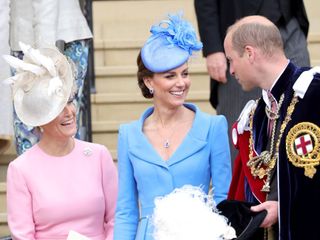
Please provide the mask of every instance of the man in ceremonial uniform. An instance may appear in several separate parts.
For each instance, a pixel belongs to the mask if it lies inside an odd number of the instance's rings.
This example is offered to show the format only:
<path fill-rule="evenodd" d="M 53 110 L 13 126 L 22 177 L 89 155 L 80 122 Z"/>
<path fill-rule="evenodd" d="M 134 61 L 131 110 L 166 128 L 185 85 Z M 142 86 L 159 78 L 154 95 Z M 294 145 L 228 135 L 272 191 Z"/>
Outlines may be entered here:
<path fill-rule="evenodd" d="M 243 91 L 230 74 L 226 74 L 227 66 L 226 58 L 223 49 L 223 42 L 227 28 L 237 20 L 245 16 L 254 15 L 263 15 L 273 22 L 279 28 L 284 44 L 284 50 L 287 56 L 292 62 L 298 66 L 310 66 L 310 63 L 306 40 L 308 35 L 309 23 L 303 0 L 194 0 L 200 36 L 203 43 L 203 55 L 206 59 L 206 64 L 208 72 L 210 76 L 210 102 L 219 114 L 225 115 L 230 129 L 248 100 L 257 98 L 260 93 L 259 89 L 254 89 L 251 91 Z M 237 152 L 231 145 L 231 155 L 234 159 Z"/>
<path fill-rule="evenodd" d="M 297 67 L 287 59 L 284 53 L 280 32 L 272 22 L 261 16 L 250 16 L 241 19 L 229 28 L 224 43 L 225 52 L 230 65 L 230 72 L 238 81 L 244 90 L 249 90 L 255 87 L 262 88 L 262 95 L 260 99 L 248 102 L 234 126 L 232 132 L 232 140 L 239 152 L 234 164 L 234 171 L 228 199 L 244 200 L 258 204 L 250 209 L 257 212 L 265 209 L 268 213 L 260 227 L 267 229 L 268 239 L 295 240 L 305 239 L 312 240 L 320 239 L 320 233 L 318 229 L 320 210 L 319 204 L 320 200 L 320 107 L 319 103 L 320 81 L 319 67 L 310 69 Z M 270 233 L 271 226 L 277 231 Z"/>

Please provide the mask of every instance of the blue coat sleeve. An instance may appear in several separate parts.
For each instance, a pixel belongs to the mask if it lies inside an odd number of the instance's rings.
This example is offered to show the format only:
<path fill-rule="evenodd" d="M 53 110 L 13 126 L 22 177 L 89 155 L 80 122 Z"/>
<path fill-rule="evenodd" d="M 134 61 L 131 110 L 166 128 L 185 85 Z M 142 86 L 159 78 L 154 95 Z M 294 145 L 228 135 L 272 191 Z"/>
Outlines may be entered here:
<path fill-rule="evenodd" d="M 209 143 L 211 146 L 210 162 L 211 166 L 211 173 L 214 199 L 217 205 L 219 203 L 223 200 L 226 199 L 231 179 L 231 161 L 228 136 L 228 131 L 227 122 L 225 117 L 220 115 L 212 117 L 210 133 L 209 139 Z"/>
<path fill-rule="evenodd" d="M 128 125 L 121 125 L 119 130 L 118 145 L 118 157 L 119 185 L 115 221 L 114 236 L 114 240 L 134 240 L 136 235 L 139 218 L 138 197 L 136 183 L 134 176 L 133 168 L 129 157 L 128 150 L 128 140 L 127 133 Z"/>

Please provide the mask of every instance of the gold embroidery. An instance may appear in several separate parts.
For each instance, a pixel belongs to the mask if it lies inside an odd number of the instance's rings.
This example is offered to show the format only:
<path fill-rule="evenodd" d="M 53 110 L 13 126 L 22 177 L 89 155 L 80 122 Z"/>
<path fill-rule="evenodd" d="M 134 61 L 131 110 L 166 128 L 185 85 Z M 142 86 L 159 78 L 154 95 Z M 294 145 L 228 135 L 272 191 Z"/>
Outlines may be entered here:
<path fill-rule="evenodd" d="M 258 177 L 262 179 L 266 177 L 266 180 L 264 180 L 264 184 L 261 190 L 263 192 L 270 192 L 271 173 L 275 166 L 279 155 L 279 147 L 282 137 L 284 131 L 288 123 L 291 119 L 291 116 L 294 110 L 295 106 L 298 101 L 298 97 L 293 97 L 290 104 L 287 109 L 287 113 L 285 118 L 281 125 L 279 134 L 275 145 L 274 147 L 275 137 L 276 123 L 274 123 L 271 139 L 270 150 L 268 151 L 263 151 L 259 156 L 253 157 L 253 148 L 254 146 L 252 130 L 253 126 L 253 116 L 256 109 L 252 109 L 250 116 L 250 133 L 249 146 L 250 144 L 249 160 L 246 165 L 250 167 L 251 173 L 254 177 Z M 284 99 L 284 95 L 281 95 L 279 103 L 279 110 Z"/>
<path fill-rule="evenodd" d="M 320 148 L 319 144 L 320 140 L 320 128 L 316 125 L 312 123 L 308 122 L 303 122 L 298 124 L 291 128 L 287 136 L 286 141 L 286 150 L 289 160 L 294 166 L 304 168 L 304 175 L 312 179 L 317 170 L 314 168 L 320 164 Z"/>

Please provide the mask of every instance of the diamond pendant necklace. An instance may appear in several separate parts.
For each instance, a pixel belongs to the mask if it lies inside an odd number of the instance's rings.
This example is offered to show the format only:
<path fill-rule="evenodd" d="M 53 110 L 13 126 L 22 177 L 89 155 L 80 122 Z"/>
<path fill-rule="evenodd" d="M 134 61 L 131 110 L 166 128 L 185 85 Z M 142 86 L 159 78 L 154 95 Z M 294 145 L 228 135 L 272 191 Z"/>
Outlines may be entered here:
<path fill-rule="evenodd" d="M 166 139 L 163 145 L 164 148 L 169 148 L 170 146 L 169 140 L 167 139 Z"/>
<path fill-rule="evenodd" d="M 178 123 L 172 124 L 174 125 L 170 128 L 169 129 L 169 136 L 167 137 L 165 137 L 162 135 L 159 127 L 157 127 L 157 131 L 159 135 L 162 138 L 160 139 L 164 139 L 162 146 L 166 149 L 167 149 L 171 146 L 171 142 L 170 140 L 174 134 L 175 132 L 175 127 L 178 125 L 179 121 L 176 122 Z M 167 129 L 164 126 L 164 125 L 160 117 L 160 121 L 161 123 L 162 129 Z"/>
<path fill-rule="evenodd" d="M 163 147 L 167 149 L 171 146 L 169 145 L 171 145 L 170 140 L 175 132 L 173 129 L 171 133 L 169 136 L 169 137 L 166 138 L 162 136 L 162 134 L 160 132 L 159 128 L 157 128 L 158 132 L 158 133 L 163 140 L 164 138 Z M 171 128 L 174 129 L 174 127 L 178 124 L 176 124 Z"/>
<path fill-rule="evenodd" d="M 183 121 L 176 120 L 176 122 L 171 126 L 173 127 L 168 127 L 166 128 L 164 124 L 162 119 L 158 113 L 158 118 L 157 120 L 161 125 L 162 130 L 167 130 L 163 133 L 167 133 L 169 134 L 164 134 L 168 137 L 163 137 L 165 136 L 161 133 L 158 123 L 156 126 L 158 127 L 156 127 L 158 134 L 161 138 L 163 142 L 162 143 L 162 147 L 166 149 L 168 149 L 171 147 L 172 141 L 171 143 L 172 138 L 176 131 L 175 130 L 179 123 L 182 124 L 183 124 L 187 121 L 183 120 L 186 112 L 182 112 L 182 114 L 180 114 L 180 119 Z M 176 117 L 175 119 L 177 119 Z"/>

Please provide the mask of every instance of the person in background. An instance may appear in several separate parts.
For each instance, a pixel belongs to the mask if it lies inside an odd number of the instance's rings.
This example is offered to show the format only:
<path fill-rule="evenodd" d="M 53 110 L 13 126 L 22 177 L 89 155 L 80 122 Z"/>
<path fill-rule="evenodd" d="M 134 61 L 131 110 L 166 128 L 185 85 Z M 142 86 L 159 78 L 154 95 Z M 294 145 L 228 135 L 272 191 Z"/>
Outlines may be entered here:
<path fill-rule="evenodd" d="M 65 56 L 55 48 L 46 48 L 34 49 L 27 45 L 20 43 L 20 47 L 24 54 L 23 61 L 11 56 L 5 56 L 8 63 L 16 69 L 17 74 L 8 80 L 12 83 L 14 107 L 18 117 L 25 124 L 38 128 L 41 133 L 40 141 L 22 154 L 9 164 L 7 174 L 7 202 L 8 224 L 13 239 L 17 240 L 28 239 L 48 239 L 65 240 L 71 230 L 77 232 L 94 240 L 112 240 L 117 191 L 117 172 L 110 153 L 104 146 L 83 141 L 73 138 L 77 131 L 76 120 L 76 110 L 73 100 L 76 93 L 74 69 Z"/>
<path fill-rule="evenodd" d="M 13 110 L 12 101 L 11 91 L 10 86 L 4 85 L 2 79 L 7 79 L 10 75 L 10 70 L 9 66 L 5 63 L 4 59 L 0 57 L 0 67 L 1 65 L 0 74 L 0 113 L 1 111 L 0 118 L 0 155 L 6 151 L 9 147 L 12 141 L 13 136 L 12 115 Z M 2 0 L 0 6 L 0 43 L 1 41 L 0 50 L 0 56 L 4 54 L 10 54 L 9 41 L 9 0 Z"/>
<path fill-rule="evenodd" d="M 249 100 L 257 98 L 260 94 L 260 90 L 256 88 L 246 92 L 242 90 L 233 77 L 227 70 L 227 63 L 223 47 L 223 43 L 227 28 L 240 18 L 251 15 L 261 15 L 266 17 L 274 23 L 279 28 L 284 44 L 285 55 L 295 64 L 299 66 L 309 66 L 310 62 L 306 39 L 307 39 L 309 24 L 303 1 L 304 0 L 195 0 L 195 7 L 200 36 L 204 45 L 203 50 L 203 54 L 206 59 L 206 63 L 210 79 L 210 103 L 217 111 L 217 113 L 225 115 L 228 121 L 230 130 L 233 122 L 237 119 L 242 109 Z M 236 149 L 231 145 L 231 151 L 232 161 L 236 156 Z"/>
<path fill-rule="evenodd" d="M 191 83 L 189 73 L 188 60 L 194 51 L 199 51 L 202 47 L 202 43 L 198 41 L 194 30 L 190 23 L 182 18 L 182 13 L 170 16 L 151 28 L 151 35 L 145 43 L 137 59 L 138 70 L 137 74 L 138 84 L 144 97 L 152 100 L 153 106 L 149 108 L 141 115 L 140 119 L 131 123 L 121 125 L 119 129 L 118 152 L 119 190 L 116 212 L 114 240 L 153 240 L 153 228 L 151 218 L 154 207 L 154 198 L 163 196 L 184 185 L 200 186 L 207 194 L 210 187 L 210 181 L 212 181 L 214 200 L 218 203 L 226 199 L 231 177 L 230 157 L 227 128 L 227 123 L 224 116 L 211 116 L 201 111 L 196 105 L 185 102 Z"/>
<path fill-rule="evenodd" d="M 308 239 L 315 240 L 320 238 L 320 234 L 317 228 L 320 209 L 317 204 L 320 199 L 320 176 L 319 172 L 320 156 L 319 146 L 320 136 L 320 120 L 319 116 L 320 106 L 314 103 L 319 102 L 320 80 L 320 68 L 297 67 L 291 60 L 286 57 L 280 32 L 276 26 L 267 18 L 260 16 L 249 16 L 240 20 L 230 27 L 225 38 L 224 45 L 226 56 L 230 65 L 230 74 L 236 78 L 245 92 L 257 86 L 263 93 L 258 100 L 248 102 L 234 126 L 232 132 L 239 152 L 234 164 L 234 170 L 228 198 L 256 203 L 259 204 L 250 209 L 255 212 L 267 210 L 267 215 L 261 225 L 269 239 L 293 240 Z"/>
<path fill-rule="evenodd" d="M 78 128 L 76 136 L 79 139 L 85 139 L 81 135 L 80 127 L 81 117 L 83 113 L 83 89 L 85 77 L 87 72 L 88 60 L 89 42 L 92 37 L 89 27 L 81 11 L 79 0 L 10 0 L 10 46 L 13 56 L 18 57 L 22 59 L 23 55 L 19 43 L 20 41 L 37 48 L 55 45 L 57 41 L 65 44 L 60 47 L 66 56 L 73 60 L 76 70 L 76 82 L 78 89 L 75 99 Z M 36 128 L 24 124 L 14 111 L 13 119 L 16 149 L 18 156 L 39 141 L 40 134 Z"/>

